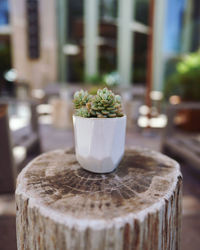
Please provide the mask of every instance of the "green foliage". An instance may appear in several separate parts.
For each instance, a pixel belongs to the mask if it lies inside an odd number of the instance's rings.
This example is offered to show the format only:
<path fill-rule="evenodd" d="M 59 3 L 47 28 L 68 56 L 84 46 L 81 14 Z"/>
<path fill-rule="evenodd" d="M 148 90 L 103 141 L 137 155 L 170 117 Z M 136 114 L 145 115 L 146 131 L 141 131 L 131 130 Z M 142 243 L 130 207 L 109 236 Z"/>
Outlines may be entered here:
<path fill-rule="evenodd" d="M 99 86 L 103 87 L 105 86 L 110 87 L 114 87 L 119 85 L 120 83 L 120 77 L 118 72 L 114 71 L 107 74 L 99 75 L 98 74 L 96 75 L 88 76 L 85 78 L 86 82 L 95 86 Z"/>
<path fill-rule="evenodd" d="M 115 71 L 108 74 L 105 74 L 103 77 L 103 81 L 105 84 L 106 85 L 109 87 L 111 87 L 118 86 L 120 83 L 120 76 L 118 72 Z"/>
<path fill-rule="evenodd" d="M 172 95 L 179 95 L 183 100 L 190 101 L 200 101 L 200 52 L 195 52 L 197 53 L 193 53 L 186 56 L 177 64 L 176 71 L 168 80 L 165 87 L 164 91 L 167 98 Z"/>
<path fill-rule="evenodd" d="M 0 66 L 0 73 L 3 73 L 11 68 L 11 51 L 10 46 L 6 44 L 1 44 L 0 42 L 0 63 L 1 61 Z"/>
<path fill-rule="evenodd" d="M 86 84 L 87 83 L 94 85 L 102 85 L 102 76 L 97 74 L 96 75 L 88 76 L 85 77 Z"/>
<path fill-rule="evenodd" d="M 77 116 L 86 117 L 84 118 L 89 117 L 90 117 L 90 113 L 86 107 L 82 107 L 78 109 L 76 109 L 76 114 Z"/>
<path fill-rule="evenodd" d="M 94 86 L 92 86 L 89 90 L 89 94 L 94 95 L 96 95 L 99 88 L 100 87 Z"/>
<path fill-rule="evenodd" d="M 76 112 L 75 114 L 78 116 L 85 117 L 109 118 L 119 117 L 123 116 L 121 98 L 119 95 L 115 95 L 112 91 L 106 88 L 102 89 L 98 89 L 97 94 L 92 96 L 87 93 L 89 92 L 81 90 L 75 93 L 74 98 L 74 105 Z"/>

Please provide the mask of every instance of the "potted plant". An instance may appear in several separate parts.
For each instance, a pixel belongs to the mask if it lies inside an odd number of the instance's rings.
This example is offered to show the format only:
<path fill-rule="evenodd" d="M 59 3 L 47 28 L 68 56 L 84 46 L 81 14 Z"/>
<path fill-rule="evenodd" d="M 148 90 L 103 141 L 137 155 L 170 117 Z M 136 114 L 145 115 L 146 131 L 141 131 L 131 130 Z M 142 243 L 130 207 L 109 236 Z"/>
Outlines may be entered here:
<path fill-rule="evenodd" d="M 123 157 L 125 140 L 126 118 L 122 111 L 121 97 L 106 88 L 102 89 L 104 90 L 99 89 L 96 95 L 89 95 L 87 91 L 77 91 L 74 95 L 74 101 L 75 115 L 73 115 L 73 119 L 75 138 L 75 147 L 77 160 L 83 168 L 89 171 L 97 173 L 105 173 L 112 172 L 118 165 Z"/>
<path fill-rule="evenodd" d="M 185 56 L 178 62 L 176 68 L 176 72 L 169 77 L 166 83 L 164 91 L 166 98 L 170 98 L 170 96 L 176 95 L 180 97 L 181 102 L 200 102 L 200 52 L 196 52 Z M 187 109 L 182 109 L 178 114 L 181 122 L 179 125 L 182 129 L 193 131 L 200 131 L 200 110 Z"/>

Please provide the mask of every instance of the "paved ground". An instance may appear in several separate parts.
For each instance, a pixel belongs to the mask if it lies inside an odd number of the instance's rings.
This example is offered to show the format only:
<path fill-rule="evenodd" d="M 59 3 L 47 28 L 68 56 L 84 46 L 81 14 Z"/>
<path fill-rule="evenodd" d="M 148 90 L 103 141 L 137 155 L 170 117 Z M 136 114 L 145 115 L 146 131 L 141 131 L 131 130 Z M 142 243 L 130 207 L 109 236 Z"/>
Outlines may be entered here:
<path fill-rule="evenodd" d="M 184 181 L 183 194 L 183 212 L 182 229 L 181 246 L 181 250 L 200 250 L 200 176 L 191 172 L 190 166 L 181 164 Z M 7 197 L 7 198 L 0 196 L 0 250 L 15 250 L 15 236 L 14 231 L 15 227 L 14 206 L 14 198 Z M 69 147 L 74 145 L 73 134 L 71 130 L 61 130 L 53 128 L 50 126 L 43 125 L 41 128 L 41 139 L 42 143 L 43 151 L 47 151 L 52 150 L 58 148 L 62 148 Z M 126 138 L 126 145 L 129 146 L 136 145 L 148 147 L 155 150 L 160 150 L 160 133 L 155 131 L 154 132 L 146 130 L 140 131 L 128 130 Z M 5 208 L 7 203 L 7 207 L 10 209 Z"/>

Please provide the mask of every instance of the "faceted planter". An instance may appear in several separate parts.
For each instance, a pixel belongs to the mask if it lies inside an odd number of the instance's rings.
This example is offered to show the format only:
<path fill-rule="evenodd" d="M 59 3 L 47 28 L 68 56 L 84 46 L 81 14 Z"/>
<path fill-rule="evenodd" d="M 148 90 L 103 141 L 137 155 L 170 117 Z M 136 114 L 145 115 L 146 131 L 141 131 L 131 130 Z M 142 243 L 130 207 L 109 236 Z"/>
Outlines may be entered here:
<path fill-rule="evenodd" d="M 76 156 L 77 160 L 83 168 L 89 171 L 97 173 L 108 173 L 113 171 L 117 167 L 121 160 L 123 156 L 124 152 L 125 139 L 126 121 L 126 116 L 115 118 L 85 118 L 77 116 L 73 116 L 73 120 L 75 137 L 75 146 Z"/>

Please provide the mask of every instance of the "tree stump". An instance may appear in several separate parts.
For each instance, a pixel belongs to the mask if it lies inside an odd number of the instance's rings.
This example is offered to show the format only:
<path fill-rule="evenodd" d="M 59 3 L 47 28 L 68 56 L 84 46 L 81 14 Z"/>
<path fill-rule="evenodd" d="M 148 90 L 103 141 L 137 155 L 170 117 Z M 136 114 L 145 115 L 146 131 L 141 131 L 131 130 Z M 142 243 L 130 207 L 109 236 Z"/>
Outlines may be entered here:
<path fill-rule="evenodd" d="M 120 165 L 112 174 L 93 174 L 82 169 L 76 160 L 74 150 L 58 150 L 41 155 L 31 162 L 21 173 L 18 178 L 16 194 L 17 222 L 17 238 L 18 250 L 27 249 L 84 250 L 123 250 L 142 249 L 156 250 L 179 249 L 181 213 L 181 195 L 182 179 L 178 163 L 164 155 L 147 149 L 133 148 L 127 150 Z"/>

